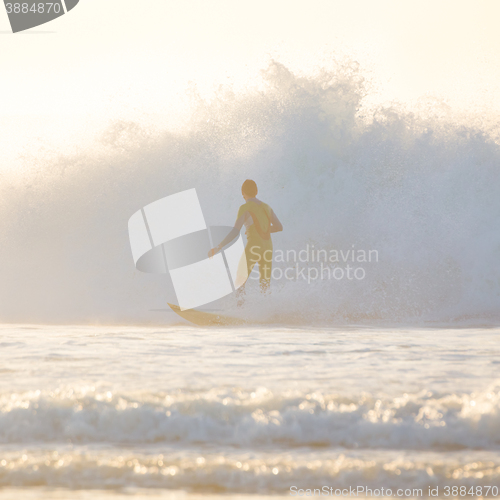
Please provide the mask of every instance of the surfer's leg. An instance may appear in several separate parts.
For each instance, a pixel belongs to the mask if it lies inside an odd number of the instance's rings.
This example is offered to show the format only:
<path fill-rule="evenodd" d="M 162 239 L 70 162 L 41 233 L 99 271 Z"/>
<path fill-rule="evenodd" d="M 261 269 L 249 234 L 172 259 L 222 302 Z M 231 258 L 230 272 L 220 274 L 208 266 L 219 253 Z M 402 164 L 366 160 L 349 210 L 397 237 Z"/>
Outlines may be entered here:
<path fill-rule="evenodd" d="M 237 299 L 237 307 L 240 307 L 244 305 L 246 295 L 245 284 L 244 284 L 239 288 L 237 289 L 235 294 Z"/>
<path fill-rule="evenodd" d="M 270 287 L 272 270 L 272 261 L 273 249 L 272 245 L 266 245 L 262 250 L 261 257 L 259 261 L 260 284 L 261 290 L 264 293 L 268 291 Z"/>
<path fill-rule="evenodd" d="M 261 259 L 261 247 L 254 242 L 248 241 L 246 246 L 245 251 L 247 266 L 247 274 L 249 278 L 254 267 L 256 263 L 259 263 Z"/>
<path fill-rule="evenodd" d="M 251 244 L 247 243 L 245 250 L 247 270 L 247 276 L 249 277 L 255 265 L 258 261 L 256 256 L 255 247 L 254 243 Z M 240 307 L 244 304 L 246 293 L 246 280 L 245 283 L 239 287 L 236 291 L 237 302 L 237 306 Z"/>

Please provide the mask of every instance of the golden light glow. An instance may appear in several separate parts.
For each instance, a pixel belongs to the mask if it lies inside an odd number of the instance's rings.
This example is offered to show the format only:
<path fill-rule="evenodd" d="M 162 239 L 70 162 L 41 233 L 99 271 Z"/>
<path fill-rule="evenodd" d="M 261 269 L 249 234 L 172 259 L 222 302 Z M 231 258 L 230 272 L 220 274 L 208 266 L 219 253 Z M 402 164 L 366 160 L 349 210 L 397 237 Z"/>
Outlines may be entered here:
<path fill-rule="evenodd" d="M 11 35 L 5 11 L 0 10 L 0 51 L 2 106 L 0 117 L 0 144 L 5 160 L 0 168 L 7 169 L 24 150 L 36 141 L 62 150 L 73 141 L 91 141 L 96 131 L 113 119 L 143 119 L 155 126 L 173 126 L 190 109 L 183 95 L 189 84 L 195 84 L 202 95 L 209 95 L 215 85 L 229 83 L 240 90 L 257 78 L 272 57 L 285 62 L 292 70 L 309 71 L 328 62 L 332 52 L 354 58 L 375 82 L 378 93 L 370 97 L 378 102 L 397 100 L 410 103 L 429 95 L 445 99 L 454 108 L 487 110 L 496 113 L 500 110 L 500 33 L 496 25 L 500 12 L 500 3 L 495 0 L 466 1 L 448 0 L 435 1 L 366 0 L 342 1 L 320 0 L 309 2 L 259 0 L 245 3 L 228 0 L 141 3 L 133 0 L 81 0 L 79 7 L 67 15 L 35 30 Z"/>

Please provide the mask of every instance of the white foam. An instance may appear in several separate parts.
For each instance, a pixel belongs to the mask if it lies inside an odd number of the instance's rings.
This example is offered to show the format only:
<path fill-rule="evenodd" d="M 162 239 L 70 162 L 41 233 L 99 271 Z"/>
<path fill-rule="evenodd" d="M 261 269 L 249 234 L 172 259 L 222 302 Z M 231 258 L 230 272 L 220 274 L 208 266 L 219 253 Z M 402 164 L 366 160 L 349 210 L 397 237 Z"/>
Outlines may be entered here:
<path fill-rule="evenodd" d="M 203 443 L 212 445 L 264 449 L 277 446 L 284 449 L 306 446 L 407 450 L 450 450 L 465 449 L 500 450 L 500 387 L 496 385 L 476 395 L 454 393 L 435 395 L 427 391 L 386 399 L 362 395 L 349 398 L 327 394 L 286 391 L 282 393 L 262 389 L 256 392 L 211 390 L 206 392 L 184 392 L 170 395 L 144 394 L 141 400 L 118 394 L 67 390 L 49 393 L 4 394 L 0 398 L 0 444 L 54 443 L 104 443 L 128 445 L 159 443 L 176 443 L 185 446 Z"/>
<path fill-rule="evenodd" d="M 4 462 L 0 462 L 0 482 L 1 486 L 66 488 L 72 492 L 82 489 L 100 489 L 145 488 L 153 491 L 161 488 L 168 491 L 185 490 L 193 492 L 237 494 L 246 493 L 287 493 L 292 485 L 302 488 L 320 488 L 324 486 L 336 488 L 392 488 L 394 497 L 398 488 L 423 489 L 421 497 L 427 497 L 429 487 L 439 487 L 443 493 L 443 486 L 493 486 L 498 484 L 500 457 L 498 453 L 459 453 L 444 457 L 434 453 L 373 453 L 337 450 L 308 452 L 303 450 L 278 454 L 224 450 L 219 453 L 201 449 L 181 452 L 168 447 L 156 452 L 143 453 L 125 448 L 62 448 L 49 452 L 39 449 L 29 448 L 20 453 L 3 452 Z"/>
<path fill-rule="evenodd" d="M 194 99 L 194 110 L 188 131 L 148 136 L 148 129 L 135 124 L 112 123 L 102 142 L 71 156 L 56 158 L 37 152 L 35 169 L 0 184 L 2 258 L 0 272 L 4 286 L 0 289 L 1 321 L 154 321 L 150 311 L 175 298 L 167 279 L 136 274 L 127 239 L 128 217 L 147 204 L 179 191 L 196 188 L 209 224 L 232 224 L 241 203 L 240 186 L 245 178 L 255 178 L 260 189 L 259 196 L 273 207 L 284 225 L 284 232 L 273 236 L 275 250 L 304 249 L 307 244 L 330 250 L 372 249 L 378 251 L 379 261 L 365 265 L 365 280 L 275 281 L 273 304 L 257 306 L 259 318 L 287 323 L 383 321 L 414 323 L 423 320 L 497 322 L 500 303 L 499 249 L 500 179 L 498 172 L 500 153 L 495 130 L 484 131 L 480 121 L 470 116 L 467 122 L 452 115 L 422 118 L 402 111 L 396 106 L 370 111 L 364 107 L 363 76 L 355 64 L 346 64 L 335 71 L 297 77 L 281 64 L 272 62 L 262 75 L 259 89 L 253 88 L 237 96 L 222 90 L 211 102 Z"/>

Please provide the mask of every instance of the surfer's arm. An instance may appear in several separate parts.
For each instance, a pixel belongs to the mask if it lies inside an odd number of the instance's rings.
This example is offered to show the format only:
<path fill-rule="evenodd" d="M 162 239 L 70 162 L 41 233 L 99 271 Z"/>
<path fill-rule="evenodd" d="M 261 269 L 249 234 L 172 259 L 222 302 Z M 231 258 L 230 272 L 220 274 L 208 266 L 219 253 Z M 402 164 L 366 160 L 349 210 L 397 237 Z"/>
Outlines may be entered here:
<path fill-rule="evenodd" d="M 244 222 L 248 212 L 246 212 L 237 219 L 233 228 L 229 233 L 222 241 L 218 246 L 210 250 L 208 254 L 210 258 L 219 251 L 225 246 L 232 241 L 239 235 Z"/>
<path fill-rule="evenodd" d="M 279 220 L 274 212 L 275 211 L 272 211 L 272 215 L 270 220 L 271 224 L 270 229 L 270 233 L 274 233 L 279 232 L 283 230 L 283 226 L 281 222 Z"/>

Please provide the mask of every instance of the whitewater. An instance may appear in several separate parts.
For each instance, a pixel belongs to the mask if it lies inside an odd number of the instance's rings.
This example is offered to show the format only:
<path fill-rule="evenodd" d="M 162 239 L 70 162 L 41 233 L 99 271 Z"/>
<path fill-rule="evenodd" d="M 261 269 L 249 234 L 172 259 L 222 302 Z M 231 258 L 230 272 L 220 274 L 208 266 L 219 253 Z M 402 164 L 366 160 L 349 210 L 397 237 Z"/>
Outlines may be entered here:
<path fill-rule="evenodd" d="M 290 497 L 290 487 L 307 488 L 364 486 L 371 488 L 438 488 L 442 497 L 446 487 L 498 487 L 500 476 L 500 389 L 498 340 L 500 319 L 500 174 L 499 128 L 488 116 L 461 116 L 437 101 L 424 112 L 393 104 L 373 106 L 369 84 L 356 64 L 348 61 L 310 74 L 297 74 L 275 60 L 262 71 L 258 82 L 241 91 L 224 84 L 209 98 L 200 96 L 194 86 L 188 93 L 192 112 L 182 127 L 160 131 L 144 120 L 110 121 L 97 132 L 93 143 L 54 151 L 36 146 L 19 153 L 15 170 L 0 173 L 0 499 L 172 499 Z M 176 297 L 168 276 L 138 272 L 134 267 L 127 230 L 128 218 L 147 203 L 195 187 L 208 225 L 233 225 L 241 201 L 240 186 L 247 177 L 257 181 L 260 198 L 272 206 L 285 228 L 273 237 L 275 255 L 272 294 L 263 297 L 252 279 L 248 284 L 246 303 L 239 309 L 233 296 L 206 306 L 209 310 L 242 316 L 254 326 L 231 328 L 200 328 L 187 324 L 166 307 Z"/>
<path fill-rule="evenodd" d="M 500 307 L 499 228 L 500 156 L 498 124 L 485 116 L 460 116 L 438 101 L 426 115 L 392 105 L 374 107 L 370 102 L 370 88 L 357 64 L 348 61 L 310 75 L 295 74 L 278 61 L 264 69 L 257 83 L 237 92 L 228 84 L 217 89 L 212 98 L 202 98 L 193 87 L 188 93 L 192 110 L 186 127 L 158 132 L 142 120 L 108 122 L 91 146 L 75 145 L 69 154 L 37 148 L 19 153 L 17 174 L 3 173 L 0 184 L 0 237 L 2 241 L 0 265 L 0 318 L 1 322 L 151 324 L 157 320 L 150 310 L 164 308 L 167 300 L 176 302 L 170 277 L 139 273 L 132 263 L 127 227 L 129 217 L 150 202 L 195 187 L 208 225 L 233 225 L 241 202 L 240 186 L 247 177 L 257 181 L 260 198 L 271 205 L 286 229 L 273 238 L 275 252 L 301 251 L 308 246 L 347 253 L 359 249 L 377 252 L 378 260 L 365 265 L 363 280 L 274 280 L 274 301 L 249 303 L 247 316 L 276 324 L 325 326 L 358 322 L 420 326 L 436 321 L 442 324 L 498 325 Z M 287 263 L 275 261 L 276 270 Z"/>
<path fill-rule="evenodd" d="M 133 494 L 149 497 L 188 498 L 193 495 L 289 495 L 289 487 L 312 488 L 327 485 L 339 488 L 361 485 L 372 488 L 421 488 L 453 486 L 497 486 L 500 478 L 500 395 L 498 329 L 466 329 L 294 328 L 271 328 L 206 329 L 181 325 L 159 328 L 141 327 L 2 326 L 1 331 L 2 364 L 0 388 L 0 498 L 28 498 L 36 493 L 40 498 L 118 497 Z"/>

